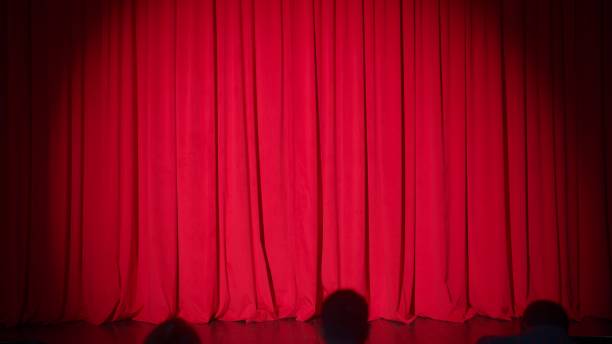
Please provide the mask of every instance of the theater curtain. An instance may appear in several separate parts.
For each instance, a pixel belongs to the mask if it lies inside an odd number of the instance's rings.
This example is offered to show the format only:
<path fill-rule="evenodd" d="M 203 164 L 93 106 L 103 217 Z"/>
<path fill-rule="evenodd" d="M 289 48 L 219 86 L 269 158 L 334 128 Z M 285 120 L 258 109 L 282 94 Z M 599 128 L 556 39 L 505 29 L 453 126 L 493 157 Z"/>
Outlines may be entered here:
<path fill-rule="evenodd" d="M 322 299 L 338 288 L 352 288 L 367 297 L 372 317 L 409 321 L 417 315 L 459 322 L 478 314 L 504 319 L 519 315 L 530 300 L 545 298 L 561 302 L 575 319 L 588 316 L 612 317 L 612 243 L 609 232 L 612 210 L 611 3 L 605 0 L 120 0 L 8 0 L 1 3 L 2 84 L 0 122 L 0 324 L 84 319 L 95 323 L 126 318 L 158 322 L 175 313 L 195 323 L 214 319 L 256 321 L 292 317 L 305 321 L 319 313 Z"/>

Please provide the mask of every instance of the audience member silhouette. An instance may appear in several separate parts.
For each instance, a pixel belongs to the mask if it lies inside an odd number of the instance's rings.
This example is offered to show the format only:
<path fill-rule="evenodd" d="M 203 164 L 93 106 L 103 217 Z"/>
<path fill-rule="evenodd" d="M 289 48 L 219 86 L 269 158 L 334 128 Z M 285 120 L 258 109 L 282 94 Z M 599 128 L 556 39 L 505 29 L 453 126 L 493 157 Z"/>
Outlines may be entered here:
<path fill-rule="evenodd" d="M 568 333 L 569 325 L 569 318 L 562 306 L 552 301 L 541 300 L 530 303 L 525 310 L 521 319 L 521 331 L 524 333 L 529 332 L 536 328 L 543 327 L 552 327 L 561 330 L 566 334 Z"/>
<path fill-rule="evenodd" d="M 568 334 L 569 319 L 567 314 L 561 305 L 551 301 L 541 300 L 531 302 L 525 310 L 521 319 L 521 333 L 519 336 L 503 337 L 489 337 L 483 338 L 477 342 L 483 344 L 522 343 L 549 343 L 560 344 L 573 343 Z"/>
<path fill-rule="evenodd" d="M 365 343 L 369 333 L 368 314 L 368 306 L 366 300 L 361 296 L 355 292 L 350 290 L 338 290 L 332 294 L 324 301 L 322 311 L 322 331 L 325 342 L 329 344 L 360 344 Z"/>
<path fill-rule="evenodd" d="M 195 331 L 194 328 L 181 318 L 172 318 L 160 324 L 149 334 L 145 341 L 145 344 L 199 344 L 200 340 L 198 335 Z"/>

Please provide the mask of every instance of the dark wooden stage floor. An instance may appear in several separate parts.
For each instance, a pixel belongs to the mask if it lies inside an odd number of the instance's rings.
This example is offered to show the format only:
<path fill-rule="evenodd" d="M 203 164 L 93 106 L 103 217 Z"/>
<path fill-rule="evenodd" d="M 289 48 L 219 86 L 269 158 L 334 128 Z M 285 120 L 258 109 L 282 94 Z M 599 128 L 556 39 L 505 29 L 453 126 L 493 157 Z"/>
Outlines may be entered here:
<path fill-rule="evenodd" d="M 509 335 L 518 332 L 518 321 L 500 321 L 483 318 L 475 318 L 463 324 L 423 319 L 418 319 L 413 323 L 408 325 L 382 320 L 372 321 L 370 343 L 437 343 L 441 344 L 452 343 L 473 343 L 483 335 Z M 152 328 L 152 324 L 133 321 L 123 321 L 98 326 L 80 322 L 53 325 L 0 329 L 0 343 L 17 340 L 34 339 L 49 343 L 140 343 Z M 318 335 L 319 329 L 317 321 L 305 322 L 290 320 L 281 320 L 261 323 L 227 322 L 215 322 L 196 326 L 203 343 L 224 343 L 228 344 L 241 343 L 322 343 Z M 612 336 L 612 321 L 596 319 L 586 319 L 580 322 L 573 323 L 569 333 L 574 336 Z"/>

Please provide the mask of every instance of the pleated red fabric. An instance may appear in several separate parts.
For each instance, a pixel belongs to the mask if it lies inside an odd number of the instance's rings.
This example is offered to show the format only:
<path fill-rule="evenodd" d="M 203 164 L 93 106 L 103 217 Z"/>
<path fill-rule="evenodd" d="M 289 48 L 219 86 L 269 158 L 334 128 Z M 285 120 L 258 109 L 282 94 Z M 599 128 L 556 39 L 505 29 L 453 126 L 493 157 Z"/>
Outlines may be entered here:
<path fill-rule="evenodd" d="M 130 318 L 158 323 L 173 314 L 198 323 L 214 319 L 259 321 L 290 317 L 305 320 L 318 314 L 323 298 L 338 288 L 353 288 L 369 300 L 372 317 L 409 322 L 417 315 L 459 322 L 478 314 L 503 319 L 519 315 L 531 300 L 545 298 L 563 303 L 573 318 L 592 316 L 612 318 L 612 117 L 611 30 L 612 6 L 607 0 L 215 0 L 7 0 L 1 4 L 0 223 L 0 325 L 84 319 L 95 323 Z"/>

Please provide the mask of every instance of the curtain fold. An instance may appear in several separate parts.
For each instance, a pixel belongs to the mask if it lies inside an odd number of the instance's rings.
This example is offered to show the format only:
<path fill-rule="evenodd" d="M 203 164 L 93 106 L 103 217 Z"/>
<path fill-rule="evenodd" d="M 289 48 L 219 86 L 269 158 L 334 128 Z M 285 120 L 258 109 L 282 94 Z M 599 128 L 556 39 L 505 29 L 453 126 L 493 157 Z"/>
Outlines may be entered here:
<path fill-rule="evenodd" d="M 416 315 L 459 322 L 478 314 L 504 319 L 520 315 L 530 300 L 545 298 L 561 302 L 573 318 L 592 316 L 612 318 L 612 239 L 610 235 L 612 185 L 611 34 L 612 7 L 606 0 L 334 0 L 60 0 L 10 0 L 2 3 L 0 150 L 0 325 L 85 319 L 94 323 L 129 318 L 157 323 L 174 314 L 198 323 L 214 319 L 259 321 L 291 317 L 306 320 L 318 314 L 323 298 L 338 288 L 352 288 L 367 297 L 372 317 L 410 322 Z"/>

